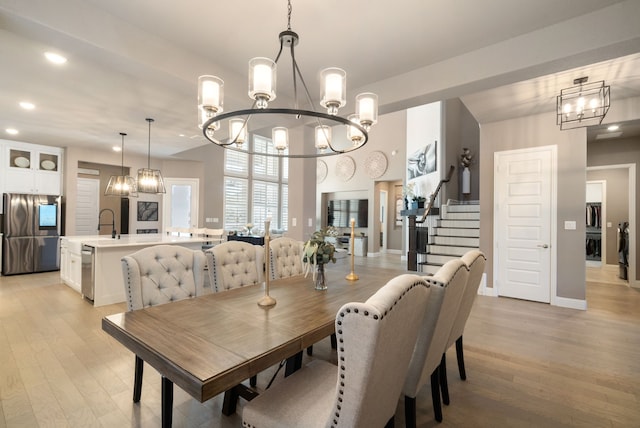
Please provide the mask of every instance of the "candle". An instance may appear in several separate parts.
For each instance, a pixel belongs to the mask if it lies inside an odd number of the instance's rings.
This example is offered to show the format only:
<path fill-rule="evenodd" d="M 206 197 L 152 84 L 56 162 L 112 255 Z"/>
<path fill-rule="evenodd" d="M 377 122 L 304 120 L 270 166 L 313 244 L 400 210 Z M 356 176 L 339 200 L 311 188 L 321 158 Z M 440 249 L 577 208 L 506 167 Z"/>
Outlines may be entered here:
<path fill-rule="evenodd" d="M 355 225 L 355 220 L 356 219 L 352 218 L 350 220 L 351 227 L 354 227 Z"/>

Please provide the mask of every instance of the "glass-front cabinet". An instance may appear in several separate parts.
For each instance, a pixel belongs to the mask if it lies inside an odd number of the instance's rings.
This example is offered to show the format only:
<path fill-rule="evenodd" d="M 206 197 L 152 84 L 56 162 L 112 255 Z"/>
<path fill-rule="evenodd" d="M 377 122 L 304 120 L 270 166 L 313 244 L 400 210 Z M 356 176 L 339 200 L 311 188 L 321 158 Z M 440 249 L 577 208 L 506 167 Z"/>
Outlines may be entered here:
<path fill-rule="evenodd" d="M 62 149 L 51 147 L 34 145 L 4 140 L 2 144 L 4 148 L 3 164 L 4 176 L 2 192 L 13 193 L 25 193 L 55 195 L 61 195 L 61 169 Z"/>

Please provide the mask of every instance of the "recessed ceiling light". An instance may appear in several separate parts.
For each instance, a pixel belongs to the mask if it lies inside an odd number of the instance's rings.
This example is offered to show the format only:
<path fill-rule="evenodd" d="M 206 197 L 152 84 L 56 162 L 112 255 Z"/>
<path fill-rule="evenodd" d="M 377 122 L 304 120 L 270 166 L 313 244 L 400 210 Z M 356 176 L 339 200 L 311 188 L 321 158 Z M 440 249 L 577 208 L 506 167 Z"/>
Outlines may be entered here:
<path fill-rule="evenodd" d="M 607 129 L 607 130 L 612 131 L 617 131 L 619 129 L 619 125 L 610 125 Z"/>
<path fill-rule="evenodd" d="M 185 134 L 179 134 L 180 137 L 185 137 Z"/>
<path fill-rule="evenodd" d="M 120 146 L 114 146 L 112 147 L 113 151 L 118 152 L 120 152 L 122 150 Z"/>
<path fill-rule="evenodd" d="M 9 134 L 14 135 L 18 134 L 20 132 L 16 129 L 12 128 L 7 128 L 5 131 Z"/>
<path fill-rule="evenodd" d="M 67 62 L 66 58 L 56 53 L 50 52 L 45 52 L 45 57 L 51 62 L 58 65 L 63 64 Z"/>
<path fill-rule="evenodd" d="M 19 103 L 20 107 L 21 107 L 26 110 L 32 110 L 36 107 L 35 106 L 33 103 L 25 101 L 23 101 Z"/>

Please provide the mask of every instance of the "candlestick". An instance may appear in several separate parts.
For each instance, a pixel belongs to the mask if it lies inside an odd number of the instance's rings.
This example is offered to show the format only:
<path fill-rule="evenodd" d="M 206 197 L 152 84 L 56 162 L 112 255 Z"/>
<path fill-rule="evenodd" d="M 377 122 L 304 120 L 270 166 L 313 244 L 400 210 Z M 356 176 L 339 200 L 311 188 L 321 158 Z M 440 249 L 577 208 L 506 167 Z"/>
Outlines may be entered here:
<path fill-rule="evenodd" d="M 267 307 L 272 306 L 276 304 L 276 300 L 269 295 L 270 277 L 270 251 L 269 247 L 270 239 L 270 225 L 271 219 L 269 216 L 265 222 L 264 250 L 265 249 L 265 295 L 258 301 L 258 305 L 262 307 Z"/>
<path fill-rule="evenodd" d="M 355 281 L 359 279 L 358 275 L 355 274 L 354 269 L 354 253 L 355 231 L 355 219 L 351 218 L 350 222 L 351 228 L 351 237 L 350 241 L 351 253 L 351 271 L 345 278 L 350 281 Z"/>

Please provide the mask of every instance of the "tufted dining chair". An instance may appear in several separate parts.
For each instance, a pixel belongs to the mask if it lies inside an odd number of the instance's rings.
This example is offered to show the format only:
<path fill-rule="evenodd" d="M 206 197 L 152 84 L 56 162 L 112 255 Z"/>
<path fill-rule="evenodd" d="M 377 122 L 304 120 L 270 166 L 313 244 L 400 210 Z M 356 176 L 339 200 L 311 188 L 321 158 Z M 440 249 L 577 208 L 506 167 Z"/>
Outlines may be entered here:
<path fill-rule="evenodd" d="M 458 367 L 461 380 L 466 380 L 466 372 L 464 364 L 463 345 L 463 334 L 466 323 L 468 319 L 485 269 L 486 259 L 484 253 L 478 250 L 471 250 L 464 254 L 461 258 L 469 270 L 469 275 L 465 287 L 461 302 L 449 336 L 445 351 L 442 356 L 440 368 L 440 382 L 442 387 L 443 397 L 443 402 L 448 405 L 449 401 L 448 388 L 446 374 L 446 352 L 455 342 Z"/>
<path fill-rule="evenodd" d="M 262 246 L 254 245 L 240 241 L 228 241 L 217 245 L 205 251 L 208 266 L 208 270 L 211 286 L 214 292 L 220 292 L 244 286 L 260 284 L 264 279 L 264 250 Z"/>
<path fill-rule="evenodd" d="M 201 295 L 204 291 L 204 270 L 206 261 L 203 253 L 198 250 L 191 250 L 180 246 L 164 245 L 157 245 L 139 250 L 130 255 L 122 257 L 121 261 L 125 290 L 127 307 L 129 311 L 150 307 Z M 141 393 L 143 370 L 143 360 L 136 355 L 135 360 L 135 368 L 133 401 L 137 403 L 140 399 Z"/>
<path fill-rule="evenodd" d="M 440 378 L 439 367 L 461 300 L 466 284 L 469 273 L 467 267 L 461 259 L 455 259 L 446 263 L 432 277 L 425 277 L 431 288 L 431 296 L 409 367 L 403 390 L 405 397 L 405 419 L 406 427 L 416 428 L 416 395 L 427 382 L 431 383 L 432 399 L 436 421 L 442 421 L 442 411 L 440 397 Z"/>
<path fill-rule="evenodd" d="M 338 366 L 322 360 L 315 360 L 264 392 L 244 406 L 242 413 L 243 428 L 329 427 L 374 427 L 391 426 L 415 343 L 430 295 L 430 290 L 425 280 L 417 275 L 405 274 L 392 279 L 364 303 L 348 303 L 342 306 L 336 315 L 335 328 L 339 340 L 338 357 Z"/>
<path fill-rule="evenodd" d="M 270 259 L 269 257 L 271 278 L 272 280 L 305 274 L 302 264 L 302 253 L 304 243 L 287 237 L 281 237 L 270 240 Z"/>

